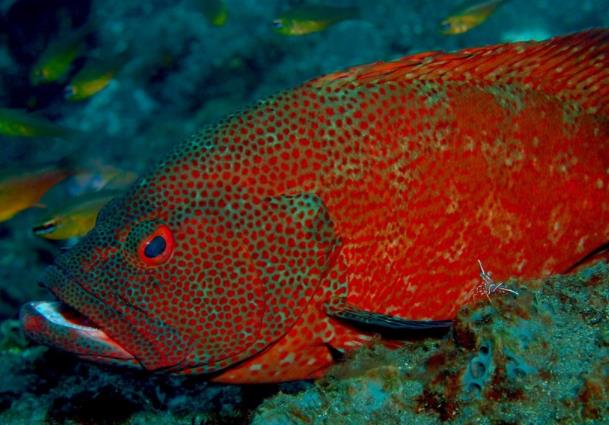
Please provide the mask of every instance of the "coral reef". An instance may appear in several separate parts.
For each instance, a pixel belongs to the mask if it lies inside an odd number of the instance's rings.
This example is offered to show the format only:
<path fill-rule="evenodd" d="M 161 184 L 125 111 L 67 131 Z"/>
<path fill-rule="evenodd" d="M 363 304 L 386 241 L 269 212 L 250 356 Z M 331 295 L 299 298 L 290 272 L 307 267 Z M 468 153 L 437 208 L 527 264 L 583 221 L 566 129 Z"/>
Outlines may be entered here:
<path fill-rule="evenodd" d="M 465 308 L 458 315 L 450 339 L 413 342 L 398 350 L 390 350 L 379 345 L 356 352 L 353 358 L 331 370 L 328 376 L 309 389 L 296 395 L 279 395 L 263 403 L 255 417 L 253 424 L 364 424 L 375 423 L 430 424 L 598 424 L 609 423 L 609 346 L 607 337 L 609 326 L 609 269 L 605 263 L 600 263 L 573 276 L 556 276 L 546 280 L 526 282 L 510 281 L 509 286 L 518 290 L 519 296 L 504 294 Z"/>

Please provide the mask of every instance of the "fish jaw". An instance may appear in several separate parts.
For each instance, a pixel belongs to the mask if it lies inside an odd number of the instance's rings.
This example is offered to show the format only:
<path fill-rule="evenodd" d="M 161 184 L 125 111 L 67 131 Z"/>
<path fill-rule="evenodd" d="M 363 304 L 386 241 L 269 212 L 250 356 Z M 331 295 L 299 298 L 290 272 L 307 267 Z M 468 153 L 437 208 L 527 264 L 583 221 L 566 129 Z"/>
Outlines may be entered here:
<path fill-rule="evenodd" d="M 102 330 L 98 328 L 79 313 L 63 302 L 55 302 L 39 301 L 37 302 L 30 302 L 22 306 L 20 313 L 20 322 L 25 335 L 30 339 L 41 344 L 54 347 L 77 355 L 82 358 L 100 363 L 125 365 L 139 367 L 139 364 L 134 357 Z"/>
<path fill-rule="evenodd" d="M 75 354 L 84 359 L 98 362 L 134 366 L 148 370 L 166 370 L 180 365 L 184 359 L 183 350 L 186 346 L 180 341 L 169 340 L 177 345 L 163 345 L 155 344 L 156 336 L 162 332 L 171 333 L 172 329 L 166 329 L 158 326 L 156 322 L 148 323 L 151 335 L 143 334 L 140 329 L 133 325 L 133 312 L 127 307 L 113 306 L 101 299 L 81 282 L 81 276 L 75 276 L 59 265 L 53 265 L 48 268 L 41 283 L 46 287 L 61 301 L 57 304 L 42 303 L 26 304 L 21 311 L 21 326 L 26 336 L 35 341 Z M 123 332 L 118 331 L 122 326 Z"/>

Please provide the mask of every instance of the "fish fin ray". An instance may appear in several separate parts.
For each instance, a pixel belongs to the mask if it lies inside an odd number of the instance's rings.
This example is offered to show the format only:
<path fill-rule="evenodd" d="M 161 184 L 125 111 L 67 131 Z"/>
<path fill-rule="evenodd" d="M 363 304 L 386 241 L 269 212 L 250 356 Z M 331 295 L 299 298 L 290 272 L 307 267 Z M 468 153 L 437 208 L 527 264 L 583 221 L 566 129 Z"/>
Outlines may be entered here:
<path fill-rule="evenodd" d="M 590 267 L 594 263 L 601 261 L 609 261 L 609 241 L 602 244 L 586 254 L 565 270 L 564 270 L 563 274 L 575 273 L 580 271 L 585 268 Z"/>
<path fill-rule="evenodd" d="M 553 38 L 545 41 L 520 42 L 466 49 L 451 53 L 435 51 L 407 56 L 392 62 L 379 62 L 364 66 L 356 67 L 324 76 L 312 81 L 312 85 L 321 87 L 352 84 L 363 85 L 386 80 L 407 80 L 466 81 L 473 80 L 480 84 L 519 84 L 562 99 L 577 102 L 585 111 L 609 117 L 609 29 L 594 29 L 586 31 Z"/>
<path fill-rule="evenodd" d="M 335 347 L 329 343 L 325 343 L 325 345 L 329 352 L 334 362 L 339 362 L 344 360 L 345 358 L 345 350 L 340 348 Z"/>
<path fill-rule="evenodd" d="M 410 320 L 384 314 L 361 309 L 346 302 L 340 300 L 335 302 L 331 302 L 326 305 L 326 312 L 329 316 L 344 322 L 362 331 L 378 333 L 385 337 L 396 339 L 404 339 L 419 336 L 429 336 L 446 333 L 452 325 L 452 320 Z"/>

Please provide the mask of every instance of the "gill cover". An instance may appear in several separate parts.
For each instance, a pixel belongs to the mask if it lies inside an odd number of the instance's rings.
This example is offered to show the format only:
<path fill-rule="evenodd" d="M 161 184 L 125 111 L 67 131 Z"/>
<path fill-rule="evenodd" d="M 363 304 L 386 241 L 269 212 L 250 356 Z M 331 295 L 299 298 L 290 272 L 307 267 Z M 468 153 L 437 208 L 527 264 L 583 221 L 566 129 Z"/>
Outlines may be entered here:
<path fill-rule="evenodd" d="M 299 194 L 259 199 L 243 195 L 238 201 L 226 205 L 222 214 L 226 219 L 204 227 L 210 251 L 201 255 L 211 267 L 213 278 L 207 279 L 209 296 L 206 300 L 210 305 L 204 324 L 195 334 L 197 339 L 187 362 L 191 372 L 204 373 L 222 369 L 255 355 L 286 334 L 299 318 L 333 263 L 334 256 L 339 246 L 328 211 L 320 198 L 312 194 Z M 213 265 L 213 260 L 230 264 L 227 268 Z M 222 270 L 223 276 L 219 276 L 214 270 Z"/>

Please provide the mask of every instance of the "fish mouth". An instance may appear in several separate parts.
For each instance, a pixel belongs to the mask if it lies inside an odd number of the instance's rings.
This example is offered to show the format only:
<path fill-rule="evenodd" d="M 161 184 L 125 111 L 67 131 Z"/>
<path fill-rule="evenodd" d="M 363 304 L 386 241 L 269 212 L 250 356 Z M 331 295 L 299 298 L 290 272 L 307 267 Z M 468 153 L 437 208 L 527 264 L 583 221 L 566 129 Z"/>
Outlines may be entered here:
<path fill-rule="evenodd" d="M 25 335 L 33 341 L 75 354 L 81 358 L 101 363 L 116 364 L 154 371 L 172 371 L 181 369 L 190 346 L 181 336 L 177 330 L 126 301 L 116 294 L 106 294 L 106 298 L 101 298 L 94 290 L 82 282 L 83 276 L 74 273 L 64 265 L 69 261 L 69 257 L 60 257 L 55 264 L 48 267 L 44 276 L 40 283 L 54 294 L 59 301 L 53 302 L 42 301 L 29 303 L 22 306 L 20 315 L 21 325 Z M 164 337 L 159 344 L 159 335 Z"/>
<path fill-rule="evenodd" d="M 30 302 L 22 306 L 20 312 L 20 323 L 26 337 L 35 342 L 75 354 L 84 359 L 105 363 L 140 366 L 137 358 L 111 337 L 91 318 L 87 314 L 76 307 L 75 298 L 85 299 L 85 304 L 91 304 L 99 301 L 74 280 L 69 278 L 63 270 L 56 266 L 49 266 L 44 281 L 40 283 L 52 291 L 62 301 L 38 301 Z"/>
<path fill-rule="evenodd" d="M 58 301 L 38 301 L 27 303 L 21 307 L 20 316 L 21 325 L 25 335 L 30 339 L 41 344 L 58 348 L 77 355 L 82 358 L 103 363 L 138 365 L 134 357 L 89 319 L 65 303 Z"/>

